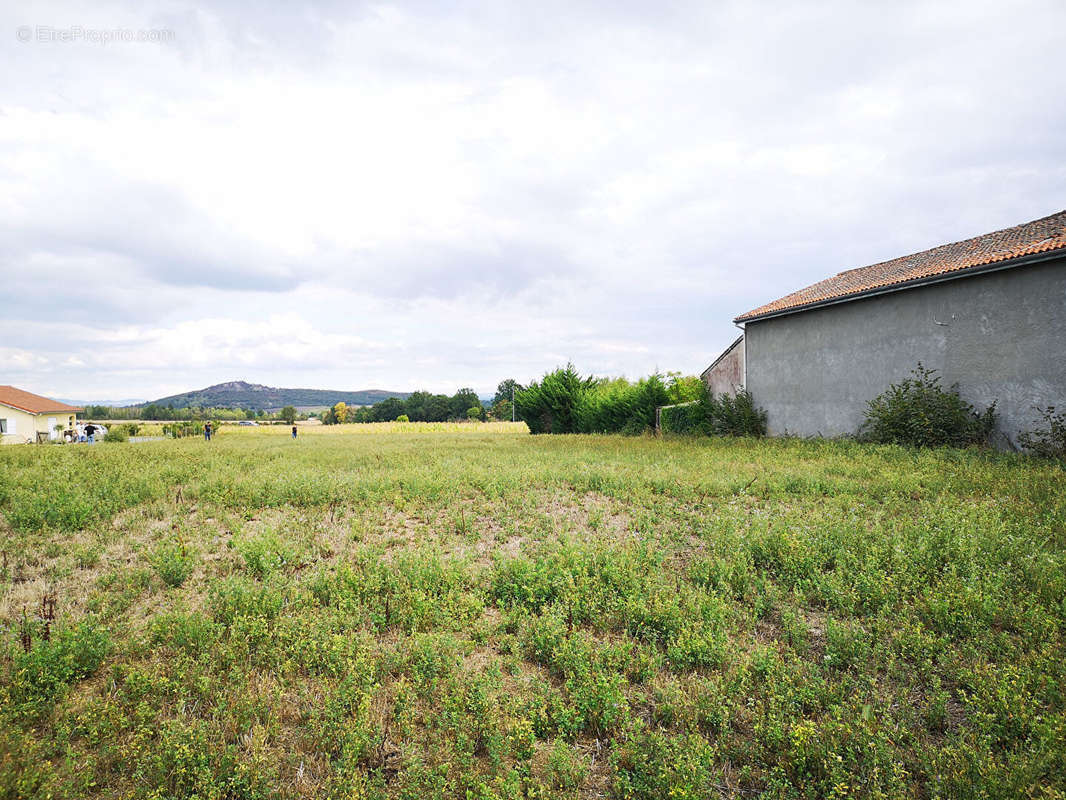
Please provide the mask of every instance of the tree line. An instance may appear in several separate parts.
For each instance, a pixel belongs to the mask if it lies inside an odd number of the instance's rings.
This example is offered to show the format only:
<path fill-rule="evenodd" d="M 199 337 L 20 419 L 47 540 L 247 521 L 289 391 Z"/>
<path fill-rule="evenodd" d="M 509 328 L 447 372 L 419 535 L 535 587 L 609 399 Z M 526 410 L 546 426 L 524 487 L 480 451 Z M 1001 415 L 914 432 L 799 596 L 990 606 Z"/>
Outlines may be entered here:
<path fill-rule="evenodd" d="M 360 423 L 400 421 L 425 422 L 440 422 L 471 419 L 484 420 L 488 418 L 489 412 L 473 389 L 461 388 L 454 395 L 434 394 L 423 390 L 415 392 L 405 399 L 391 397 L 370 406 L 352 407 L 340 401 L 322 415 L 322 421 L 326 424 Z"/>
<path fill-rule="evenodd" d="M 98 405 L 88 405 L 78 414 L 79 418 L 94 419 L 124 420 L 181 421 L 238 421 L 243 420 L 266 421 L 283 421 L 290 424 L 298 418 L 307 418 L 290 405 L 276 411 L 250 408 L 206 407 L 198 406 L 177 408 L 170 404 L 165 405 L 151 403 L 144 406 L 117 407 Z"/>
<path fill-rule="evenodd" d="M 670 409 L 664 427 L 678 433 L 718 432 L 759 434 L 765 430 L 765 415 L 753 406 L 750 396 L 742 393 L 735 398 L 710 396 L 700 378 L 675 372 L 659 373 L 634 381 L 581 375 L 571 363 L 544 375 L 541 379 L 524 386 L 511 377 L 500 382 L 491 401 L 486 405 L 472 388 L 461 388 L 454 395 L 439 394 L 420 389 L 405 399 L 391 397 L 369 406 L 350 406 L 342 400 L 318 415 L 325 425 L 402 421 L 419 422 L 442 422 L 464 420 L 516 420 L 525 422 L 532 433 L 614 433 L 639 434 L 655 428 L 658 407 L 681 406 Z M 277 412 L 252 409 L 184 408 L 149 404 L 143 407 L 119 409 L 89 406 L 85 414 L 93 418 L 175 420 L 281 420 L 291 423 L 302 416 L 291 405 Z"/>

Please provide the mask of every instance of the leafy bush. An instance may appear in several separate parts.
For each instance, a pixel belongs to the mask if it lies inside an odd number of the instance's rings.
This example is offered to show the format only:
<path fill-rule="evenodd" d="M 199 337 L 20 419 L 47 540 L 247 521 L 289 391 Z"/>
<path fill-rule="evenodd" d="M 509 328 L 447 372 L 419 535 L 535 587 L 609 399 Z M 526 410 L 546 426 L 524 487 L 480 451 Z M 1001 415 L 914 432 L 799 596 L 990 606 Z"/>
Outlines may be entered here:
<path fill-rule="evenodd" d="M 246 572 L 260 579 L 264 579 L 275 572 L 292 566 L 298 562 L 298 557 L 293 547 L 274 532 L 268 531 L 257 535 L 234 538 L 233 545 L 244 560 Z"/>
<path fill-rule="evenodd" d="M 136 436 L 139 431 L 141 426 L 137 423 L 126 423 L 123 427 L 125 428 L 126 432 L 129 436 Z"/>
<path fill-rule="evenodd" d="M 440 627 L 459 630 L 480 614 L 483 608 L 480 599 L 468 593 L 473 581 L 461 562 L 441 559 L 437 553 L 419 552 L 399 557 L 392 563 L 384 563 L 378 550 L 358 551 L 351 562 L 330 575 L 319 575 L 312 584 L 311 591 L 316 601 L 324 607 L 336 607 L 353 619 L 359 618 L 367 625 L 379 631 L 397 628 L 409 631 L 424 630 Z"/>
<path fill-rule="evenodd" d="M 827 617 L 825 626 L 826 646 L 823 662 L 828 666 L 837 669 L 844 669 L 857 666 L 868 657 L 870 650 L 869 642 L 865 633 L 858 625 L 841 623 L 831 617 Z"/>
<path fill-rule="evenodd" d="M 588 774 L 588 766 L 582 758 L 580 752 L 564 739 L 557 739 L 549 752 L 546 767 L 546 772 L 552 786 L 563 789 L 577 789 L 581 786 Z"/>
<path fill-rule="evenodd" d="M 572 364 L 545 375 L 539 383 L 535 382 L 515 395 L 515 408 L 520 418 L 527 423 L 531 433 L 571 433 L 576 431 L 575 410 L 585 392 L 593 383 L 595 379 L 581 377 Z"/>
<path fill-rule="evenodd" d="M 640 434 L 654 426 L 656 408 L 670 402 L 670 390 L 660 375 L 653 375 L 633 383 L 623 378 L 611 380 L 580 376 L 572 364 L 544 376 L 541 381 L 517 392 L 515 396 L 515 409 L 519 417 L 526 422 L 532 433 L 613 433 Z M 683 388 L 675 379 L 671 386 L 676 392 L 682 392 Z"/>
<path fill-rule="evenodd" d="M 724 636 L 710 625 L 690 625 L 677 632 L 672 641 L 666 648 L 666 654 L 672 668 L 680 672 L 702 668 L 716 668 L 721 666 L 726 656 L 726 642 Z"/>
<path fill-rule="evenodd" d="M 700 410 L 694 400 L 682 405 L 672 405 L 661 408 L 659 422 L 662 432 L 683 435 L 695 435 L 699 433 L 699 418 Z"/>
<path fill-rule="evenodd" d="M 1024 432 L 1019 437 L 1019 441 L 1022 447 L 1036 455 L 1047 458 L 1066 459 L 1066 412 L 1056 413 L 1053 405 L 1046 408 L 1035 407 L 1043 418 L 1046 428 Z"/>
<path fill-rule="evenodd" d="M 182 585 L 192 572 L 195 566 L 195 561 L 184 542 L 177 541 L 164 544 L 157 548 L 152 557 L 152 565 L 167 586 L 176 587 Z"/>
<path fill-rule="evenodd" d="M 265 800 L 278 795 L 270 786 L 269 771 L 265 765 L 241 761 L 248 757 L 237 745 L 221 743 L 205 721 L 168 720 L 161 725 L 151 746 L 135 751 L 133 767 L 147 791 L 141 797 L 230 798 L 245 800 Z"/>
<path fill-rule="evenodd" d="M 575 422 L 577 431 L 587 433 L 600 433 L 619 432 L 632 435 L 638 435 L 654 426 L 656 408 L 667 403 L 670 398 L 665 384 L 659 375 L 652 375 L 633 384 L 624 379 L 595 381 L 583 394 L 575 411 Z"/>
<path fill-rule="evenodd" d="M 395 422 L 403 422 L 405 423 L 410 421 L 408 414 L 401 414 L 396 418 Z"/>
<path fill-rule="evenodd" d="M 946 390 L 942 388 L 935 370 L 925 369 L 920 362 L 910 377 L 890 386 L 886 391 L 868 403 L 865 420 L 859 430 L 860 438 L 877 443 L 905 445 L 921 447 L 962 446 L 986 443 L 995 427 L 997 419 L 995 402 L 982 413 L 977 413 L 973 407 L 961 398 L 956 387 Z"/>
<path fill-rule="evenodd" d="M 672 736 L 661 731 L 638 731 L 622 743 L 612 756 L 616 772 L 616 792 L 618 796 L 638 800 L 668 797 L 680 800 L 701 800 L 718 794 L 716 782 L 714 750 L 705 739 L 696 734 Z"/>
<path fill-rule="evenodd" d="M 661 409 L 660 426 L 664 432 L 691 435 L 762 436 L 766 434 L 767 413 L 757 407 L 750 393 L 744 390 L 733 396 L 724 394 L 716 395 L 708 391 L 702 382 L 698 397 L 694 402 Z"/>
<path fill-rule="evenodd" d="M 149 637 L 153 645 L 166 646 L 192 654 L 204 653 L 217 642 L 222 627 L 204 615 L 178 612 L 164 612 L 152 618 L 149 625 Z"/>
<path fill-rule="evenodd" d="M 217 582 L 211 586 L 208 604 L 214 620 L 228 627 L 246 616 L 274 621 L 291 601 L 287 593 L 274 586 L 265 586 L 247 579 L 232 577 Z"/>
<path fill-rule="evenodd" d="M 699 401 L 698 406 L 703 408 L 703 428 L 705 432 L 715 435 L 746 436 L 762 436 L 766 434 L 767 424 L 767 413 L 756 406 L 751 394 L 745 390 L 733 396 L 708 393 L 705 399 Z"/>
<path fill-rule="evenodd" d="M 103 442 L 119 443 L 128 441 L 128 435 L 123 426 L 112 426 L 108 431 L 103 438 Z"/>
<path fill-rule="evenodd" d="M 467 410 L 466 414 L 467 418 L 473 420 L 477 420 L 481 418 L 483 412 L 481 406 L 472 406 Z"/>
<path fill-rule="evenodd" d="M 701 378 L 697 376 L 686 376 L 678 372 L 668 372 L 666 386 L 668 397 L 668 403 L 677 404 L 698 400 L 705 390 L 705 386 Z"/>

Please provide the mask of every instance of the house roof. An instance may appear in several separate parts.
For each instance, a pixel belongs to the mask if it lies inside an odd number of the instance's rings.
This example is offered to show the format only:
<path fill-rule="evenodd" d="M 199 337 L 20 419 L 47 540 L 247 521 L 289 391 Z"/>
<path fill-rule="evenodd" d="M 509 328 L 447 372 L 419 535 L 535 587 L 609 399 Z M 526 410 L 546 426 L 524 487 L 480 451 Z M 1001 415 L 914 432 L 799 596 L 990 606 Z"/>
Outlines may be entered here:
<path fill-rule="evenodd" d="M 734 322 L 746 322 L 765 317 L 800 311 L 830 303 L 856 298 L 871 292 L 906 288 L 933 280 L 940 280 L 968 270 L 981 271 L 993 265 L 1000 267 L 1010 266 L 1009 262 L 1061 250 L 1066 256 L 1066 210 L 1043 218 L 1002 230 L 868 266 L 845 271 L 748 312 L 736 318 Z"/>
<path fill-rule="evenodd" d="M 0 405 L 4 405 L 33 414 L 38 414 L 50 412 L 77 412 L 83 409 L 69 405 L 7 385 L 0 385 Z"/>

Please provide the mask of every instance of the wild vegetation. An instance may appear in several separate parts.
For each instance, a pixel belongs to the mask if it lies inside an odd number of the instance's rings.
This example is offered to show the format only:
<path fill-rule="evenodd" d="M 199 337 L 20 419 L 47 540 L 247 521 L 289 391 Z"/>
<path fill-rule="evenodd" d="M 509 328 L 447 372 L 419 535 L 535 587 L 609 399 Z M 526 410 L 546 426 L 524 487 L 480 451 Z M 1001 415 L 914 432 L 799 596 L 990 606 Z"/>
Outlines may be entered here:
<path fill-rule="evenodd" d="M 767 413 L 755 405 L 752 395 L 745 390 L 732 395 L 716 395 L 708 391 L 701 381 L 696 389 L 697 400 L 665 407 L 661 411 L 660 426 L 663 432 L 686 435 L 753 436 L 764 436 L 767 430 Z"/>
<path fill-rule="evenodd" d="M 191 439 L 90 447 L 11 447 L 0 449 L 0 621 L 0 798 L 370 798 L 1059 797 L 1066 787 L 1066 471 L 1052 462 L 976 450 L 916 449 L 851 442 L 597 436 L 531 437 L 522 425 L 394 422 L 309 428 L 293 441 L 282 428 L 230 429 L 214 443 Z"/>
<path fill-rule="evenodd" d="M 960 397 L 957 387 L 943 388 L 936 370 L 929 370 L 919 363 L 909 377 L 889 386 L 883 393 L 868 403 L 865 420 L 859 432 L 860 437 L 872 442 L 923 447 L 981 445 L 986 444 L 995 429 L 997 417 L 995 402 L 981 413 Z"/>
<path fill-rule="evenodd" d="M 147 405 L 119 407 L 96 405 L 87 405 L 77 416 L 82 419 L 118 421 L 137 420 L 168 422 L 238 421 L 243 420 L 271 421 L 308 418 L 308 414 L 299 414 L 293 406 L 287 406 L 277 411 L 270 411 L 260 408 L 236 406 L 187 406 L 181 407 L 152 403 Z"/>
<path fill-rule="evenodd" d="M 698 379 L 672 373 L 665 377 L 657 373 L 632 383 L 624 378 L 610 379 L 580 375 L 572 364 L 546 374 L 543 378 L 517 390 L 514 401 L 519 418 L 525 421 L 532 433 L 609 433 L 640 434 L 655 428 L 656 410 L 660 406 L 697 400 L 703 385 Z"/>
<path fill-rule="evenodd" d="M 1042 418 L 1043 424 L 1032 430 L 1024 432 L 1019 438 L 1021 444 L 1027 451 L 1042 457 L 1066 461 L 1066 412 L 1056 410 L 1054 406 L 1035 408 Z"/>

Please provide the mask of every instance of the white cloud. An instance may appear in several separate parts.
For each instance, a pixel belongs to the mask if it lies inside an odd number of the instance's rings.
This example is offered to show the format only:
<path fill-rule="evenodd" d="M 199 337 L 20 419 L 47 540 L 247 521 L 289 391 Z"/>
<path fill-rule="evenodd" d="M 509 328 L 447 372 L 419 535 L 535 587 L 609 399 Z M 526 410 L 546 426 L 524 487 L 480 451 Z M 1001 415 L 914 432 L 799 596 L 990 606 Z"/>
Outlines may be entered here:
<path fill-rule="evenodd" d="M 509 374 L 525 380 L 569 358 L 585 370 L 634 376 L 658 367 L 698 372 L 735 335 L 731 317 L 830 273 L 1044 215 L 1065 206 L 1066 118 L 1058 32 L 1066 25 L 1066 7 L 1055 0 L 856 6 L 850 3 L 540 4 L 350 4 L 312 2 L 266 7 L 159 0 L 153 3 L 39 4 L 4 14 L 6 25 L 171 28 L 171 44 L 0 43 L 0 324 L 7 381 L 73 396 L 154 396 L 226 379 L 345 388 L 491 388 Z"/>

